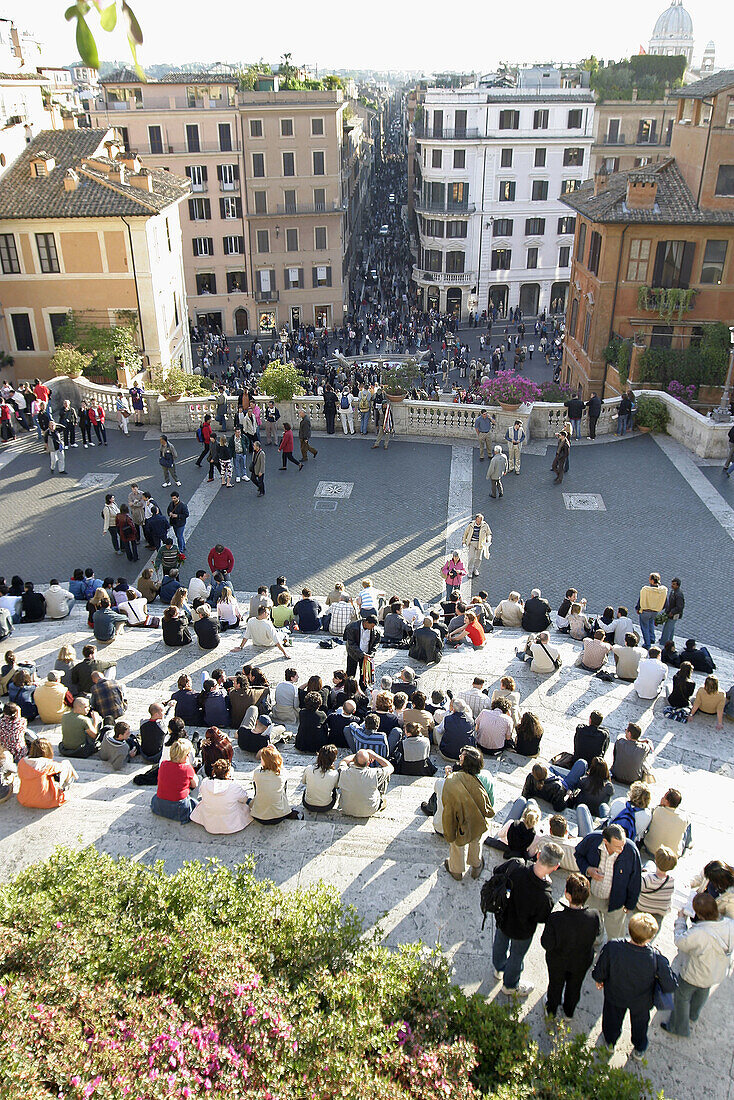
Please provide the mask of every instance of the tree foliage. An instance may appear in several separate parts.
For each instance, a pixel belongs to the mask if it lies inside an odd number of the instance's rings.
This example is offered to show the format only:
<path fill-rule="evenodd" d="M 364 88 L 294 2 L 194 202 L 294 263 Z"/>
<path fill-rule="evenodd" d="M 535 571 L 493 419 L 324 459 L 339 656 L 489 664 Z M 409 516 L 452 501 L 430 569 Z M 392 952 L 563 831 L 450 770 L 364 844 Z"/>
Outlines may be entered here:
<path fill-rule="evenodd" d="M 137 49 L 143 42 L 143 33 L 139 23 L 127 0 L 76 0 L 65 12 L 66 21 L 76 21 L 76 43 L 80 58 L 84 64 L 96 70 L 100 69 L 100 57 L 95 35 L 90 26 L 87 18 L 93 8 L 99 19 L 99 25 L 102 32 L 110 33 L 115 30 L 119 18 L 125 28 L 132 59 L 136 72 L 141 80 L 145 80 L 145 75 L 138 61 Z"/>
<path fill-rule="evenodd" d="M 668 87 L 674 88 L 681 86 L 686 67 L 686 60 L 684 56 L 640 55 L 617 62 L 611 62 L 604 66 L 598 64 L 593 56 L 584 65 L 591 73 L 590 82 L 600 101 L 611 100 L 632 100 L 633 89 L 637 89 L 639 99 L 655 101 L 662 100 Z"/>
<path fill-rule="evenodd" d="M 142 369 L 142 361 L 137 342 L 137 316 L 129 311 L 119 314 L 120 324 L 105 327 L 96 324 L 82 313 L 71 311 L 59 332 L 60 342 L 69 345 L 90 357 L 86 372 L 112 379 L 116 378 L 118 365 L 125 367 L 135 375 Z"/>

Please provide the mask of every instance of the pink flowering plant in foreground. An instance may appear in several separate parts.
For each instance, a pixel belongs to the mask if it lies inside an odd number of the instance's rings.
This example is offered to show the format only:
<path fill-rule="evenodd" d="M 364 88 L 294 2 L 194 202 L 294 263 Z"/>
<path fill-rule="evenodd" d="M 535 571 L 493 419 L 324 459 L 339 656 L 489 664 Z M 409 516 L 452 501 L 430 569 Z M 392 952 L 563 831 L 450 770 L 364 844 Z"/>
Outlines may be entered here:
<path fill-rule="evenodd" d="M 325 885 L 287 893 L 255 876 L 252 861 L 229 870 L 217 862 L 188 863 L 175 873 L 88 851 L 63 850 L 0 888 L 0 1100 L 242 1100 L 527 1100 L 537 1095 L 595 1100 L 648 1100 L 648 1083 L 600 1062 L 581 1036 L 543 1056 L 512 1009 L 469 997 L 451 982 L 448 961 L 441 951 L 417 944 L 390 951 L 365 933 L 355 912 Z"/>
<path fill-rule="evenodd" d="M 694 384 L 684 385 L 680 381 L 673 380 L 668 383 L 666 389 L 669 394 L 681 402 L 691 407 L 697 396 L 697 388 Z"/>

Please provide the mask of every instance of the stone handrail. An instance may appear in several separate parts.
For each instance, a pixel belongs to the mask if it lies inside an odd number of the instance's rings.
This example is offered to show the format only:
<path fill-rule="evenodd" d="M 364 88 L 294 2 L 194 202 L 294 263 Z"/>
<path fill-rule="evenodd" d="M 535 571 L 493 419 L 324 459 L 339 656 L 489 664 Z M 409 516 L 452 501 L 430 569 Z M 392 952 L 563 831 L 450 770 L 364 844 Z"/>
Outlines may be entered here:
<path fill-rule="evenodd" d="M 60 376 L 46 382 L 59 403 L 68 397 L 77 407 L 83 399 L 103 406 L 107 417 L 112 418 L 116 415 L 116 401 L 118 390 L 117 386 L 94 383 L 83 376 L 72 377 Z M 157 391 L 145 391 L 143 395 L 143 408 L 142 423 L 155 425 L 160 423 L 159 403 L 159 395 Z M 122 388 L 129 402 L 128 388 Z"/>

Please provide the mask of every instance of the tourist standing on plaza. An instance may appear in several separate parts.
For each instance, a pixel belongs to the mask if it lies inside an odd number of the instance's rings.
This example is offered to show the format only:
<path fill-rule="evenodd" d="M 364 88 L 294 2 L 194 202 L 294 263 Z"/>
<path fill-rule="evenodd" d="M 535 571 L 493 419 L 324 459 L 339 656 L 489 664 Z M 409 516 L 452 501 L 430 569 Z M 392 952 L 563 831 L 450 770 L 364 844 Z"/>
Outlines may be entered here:
<path fill-rule="evenodd" d="M 259 441 L 255 440 L 253 444 L 252 455 L 250 470 L 253 484 L 258 488 L 258 496 L 265 496 L 265 484 L 264 480 L 265 468 L 265 454 Z"/>
<path fill-rule="evenodd" d="M 508 429 L 505 435 L 505 439 L 508 444 L 509 460 L 509 468 L 510 472 L 520 473 L 521 453 L 522 447 L 526 439 L 526 434 L 523 428 L 521 420 L 515 420 L 513 427 Z"/>
<path fill-rule="evenodd" d="M 491 529 L 485 520 L 483 514 L 478 513 L 473 520 L 465 528 L 462 538 L 462 544 L 467 550 L 467 567 L 468 575 L 472 577 L 479 575 L 480 567 L 482 558 L 489 558 L 492 539 Z"/>
<path fill-rule="evenodd" d="M 132 412 L 134 424 L 142 424 L 143 420 L 144 406 L 144 389 L 137 380 L 129 389 L 129 394 L 133 412 Z"/>
<path fill-rule="evenodd" d="M 585 404 L 588 414 L 589 439 L 592 440 L 596 438 L 596 426 L 601 413 L 602 405 L 601 400 L 596 392 L 592 391 L 590 398 Z"/>
<path fill-rule="evenodd" d="M 105 499 L 105 503 L 102 511 L 103 525 L 103 535 L 109 533 L 115 553 L 119 554 L 124 552 L 120 548 L 118 538 L 116 519 L 120 509 L 116 502 L 113 494 L 106 494 Z"/>
<path fill-rule="evenodd" d="M 568 411 L 568 416 L 572 426 L 573 438 L 579 440 L 581 439 L 581 424 L 584 408 L 584 403 L 582 398 L 578 395 L 565 401 L 564 404 Z"/>
<path fill-rule="evenodd" d="M 91 404 L 88 411 L 89 420 L 95 432 L 99 444 L 107 446 L 107 439 L 105 423 L 105 412 L 103 406 L 100 404 L 95 405 Z"/>
<path fill-rule="evenodd" d="M 461 586 L 463 579 L 468 573 L 462 561 L 458 550 L 454 550 L 441 569 L 441 574 L 445 583 L 447 603 L 460 597 Z"/>
<path fill-rule="evenodd" d="M 546 922 L 541 938 L 541 944 L 545 951 L 549 980 L 545 1006 L 548 1015 L 555 1017 L 561 1002 L 566 1018 L 572 1018 L 578 1004 L 584 979 L 593 961 L 595 941 L 600 937 L 602 924 L 600 914 L 596 911 L 586 907 L 590 891 L 588 878 L 578 873 L 571 873 L 566 880 L 564 896 L 560 908 L 553 912 Z"/>
<path fill-rule="evenodd" d="M 566 465 L 569 459 L 570 449 L 569 438 L 566 431 L 563 430 L 557 434 L 558 443 L 555 456 L 551 468 L 556 474 L 554 483 L 558 484 L 562 483 Z"/>
<path fill-rule="evenodd" d="M 301 452 L 301 458 L 302 462 L 307 462 L 309 453 L 315 458 L 319 452 L 311 446 L 310 441 L 312 433 L 311 419 L 305 410 L 299 410 L 298 414 L 299 418 L 299 440 Z"/>
<path fill-rule="evenodd" d="M 641 863 L 638 849 L 632 841 L 627 839 L 624 831 L 620 825 L 610 824 L 600 831 L 591 832 L 578 843 L 575 849 L 575 856 L 580 872 L 590 880 L 591 886 L 590 907 L 601 913 L 607 939 L 614 939 L 622 935 L 627 912 L 634 909 L 639 898 L 641 883 Z"/>
<path fill-rule="evenodd" d="M 674 639 L 675 625 L 682 617 L 685 604 L 685 600 L 680 588 L 680 578 L 672 578 L 671 587 L 666 599 L 664 608 L 665 618 L 660 638 L 661 647 Z"/>
<path fill-rule="evenodd" d="M 484 859 L 481 852 L 482 837 L 489 831 L 490 822 L 494 815 L 493 803 L 494 795 L 491 777 L 482 775 L 484 757 L 481 751 L 473 746 L 467 746 L 460 751 L 457 767 L 448 770 L 442 793 L 443 810 L 442 823 L 444 837 L 449 843 L 449 857 L 444 860 L 444 867 L 455 880 L 461 881 L 469 865 L 472 878 L 479 878 L 484 867 Z"/>
<path fill-rule="evenodd" d="M 187 505 L 181 500 L 178 493 L 174 492 L 171 495 L 171 500 L 167 508 L 167 512 L 170 524 L 174 531 L 180 554 L 185 557 L 185 553 L 186 547 L 184 533 L 186 522 L 189 516 L 189 511 Z"/>
<path fill-rule="evenodd" d="M 562 849 L 554 843 L 544 843 L 539 850 L 535 864 L 530 864 L 520 858 L 513 858 L 495 868 L 494 874 L 506 876 L 509 896 L 502 912 L 496 915 L 496 927 L 492 952 L 492 959 L 495 979 L 503 980 L 502 992 L 508 995 L 528 996 L 533 990 L 533 984 L 520 982 L 524 960 L 538 925 L 546 922 L 554 907 L 550 875 L 560 866 L 563 855 Z"/>
<path fill-rule="evenodd" d="M 166 435 L 161 435 L 159 446 L 159 464 L 162 468 L 164 480 L 162 484 L 164 487 L 170 484 L 180 485 L 176 472 L 177 451 Z"/>
<path fill-rule="evenodd" d="M 383 442 L 385 451 L 388 449 L 389 438 L 390 434 L 394 433 L 394 424 L 391 406 L 389 400 L 382 405 L 383 410 L 381 419 L 378 424 L 378 431 L 376 440 L 371 449 L 377 449 L 381 441 Z"/>
<path fill-rule="evenodd" d="M 47 443 L 50 459 L 50 470 L 52 475 L 58 467 L 58 473 L 65 473 L 65 451 L 62 430 L 52 419 L 49 423 L 47 438 Z"/>
<path fill-rule="evenodd" d="M 668 591 L 666 586 L 661 585 L 660 573 L 651 573 L 648 584 L 641 588 L 637 608 L 644 647 L 648 649 L 655 644 L 655 617 L 662 612 L 666 604 Z"/>
<path fill-rule="evenodd" d="M 660 1024 L 665 1031 L 683 1037 L 690 1037 L 690 1023 L 697 1021 L 713 986 L 725 980 L 730 970 L 734 951 L 734 920 L 721 917 L 716 900 L 709 892 L 697 893 L 691 903 L 695 916 L 689 928 L 685 910 L 680 910 L 675 923 L 674 938 L 680 961 L 678 985 L 675 991 L 673 1011 L 667 1022 Z"/>
<path fill-rule="evenodd" d="M 491 481 L 491 491 L 490 495 L 492 499 L 499 497 L 501 498 L 504 494 L 502 479 L 507 471 L 508 465 L 508 460 L 500 445 L 494 445 L 494 452 L 487 471 L 486 479 Z"/>
<path fill-rule="evenodd" d="M 330 384 L 325 384 L 323 391 L 323 405 L 326 422 L 326 426 L 327 434 L 332 435 L 335 433 L 335 425 L 337 406 L 337 398 Z"/>
<path fill-rule="evenodd" d="M 495 422 L 493 418 L 489 416 L 486 409 L 482 409 L 480 413 L 476 418 L 474 422 L 474 430 L 479 440 L 480 448 L 479 460 L 483 461 L 485 456 L 490 457 L 490 434 Z"/>

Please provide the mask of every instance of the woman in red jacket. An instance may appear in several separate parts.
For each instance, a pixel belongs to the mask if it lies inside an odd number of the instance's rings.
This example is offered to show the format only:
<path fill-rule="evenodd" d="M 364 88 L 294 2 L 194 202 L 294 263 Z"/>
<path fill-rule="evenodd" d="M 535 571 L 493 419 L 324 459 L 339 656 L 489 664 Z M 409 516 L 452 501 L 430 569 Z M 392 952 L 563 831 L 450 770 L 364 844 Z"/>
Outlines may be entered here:
<path fill-rule="evenodd" d="M 293 432 L 291 426 L 288 422 L 284 422 L 283 427 L 284 430 L 282 439 L 278 449 L 282 455 L 282 463 L 281 472 L 285 472 L 287 463 L 289 461 L 297 465 L 300 471 L 303 467 L 303 463 L 295 459 L 293 454 L 294 448 L 294 441 Z"/>
<path fill-rule="evenodd" d="M 99 444 L 103 444 L 107 447 L 107 438 L 105 424 L 105 411 L 101 404 L 96 405 L 90 405 L 88 412 L 90 422 L 94 428 Z"/>

